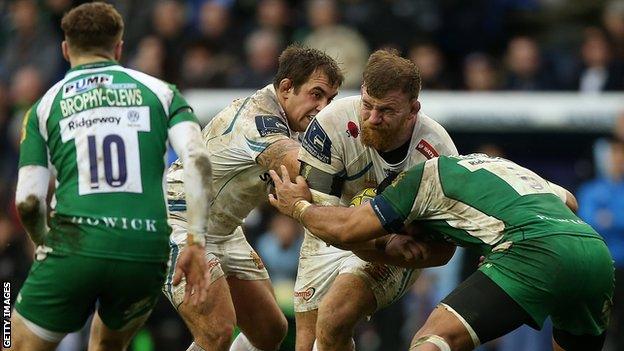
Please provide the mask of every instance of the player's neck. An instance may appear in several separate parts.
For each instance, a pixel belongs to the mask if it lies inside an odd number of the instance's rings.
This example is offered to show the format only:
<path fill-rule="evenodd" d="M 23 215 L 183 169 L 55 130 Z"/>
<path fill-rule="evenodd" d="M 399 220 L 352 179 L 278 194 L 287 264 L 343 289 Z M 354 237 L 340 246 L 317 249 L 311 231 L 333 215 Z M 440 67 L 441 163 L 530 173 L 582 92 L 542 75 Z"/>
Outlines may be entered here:
<path fill-rule="evenodd" d="M 114 58 L 112 56 L 96 55 L 77 55 L 79 56 L 70 57 L 70 64 L 72 68 L 82 65 L 91 64 L 99 62 L 108 61 L 114 61 Z"/>

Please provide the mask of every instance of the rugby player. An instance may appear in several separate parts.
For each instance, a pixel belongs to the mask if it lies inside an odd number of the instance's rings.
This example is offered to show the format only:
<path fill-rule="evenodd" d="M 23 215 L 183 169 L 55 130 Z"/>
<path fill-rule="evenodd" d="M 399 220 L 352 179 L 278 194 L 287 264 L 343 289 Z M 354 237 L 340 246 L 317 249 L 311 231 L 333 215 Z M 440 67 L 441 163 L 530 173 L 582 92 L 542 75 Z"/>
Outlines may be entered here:
<path fill-rule="evenodd" d="M 65 77 L 46 92 L 26 113 L 22 132 L 16 202 L 20 218 L 30 237 L 37 246 L 35 262 L 17 298 L 12 322 L 14 336 L 12 349 L 32 351 L 53 350 L 66 334 L 81 329 L 95 309 L 88 350 L 125 350 L 134 334 L 147 318 L 158 300 L 160 289 L 166 278 L 170 228 L 167 223 L 167 210 L 164 185 L 165 157 L 168 140 L 184 162 L 189 215 L 188 250 L 178 261 L 174 285 L 186 274 L 186 281 L 194 290 L 193 302 L 198 303 L 205 298 L 209 277 L 203 248 L 209 207 L 204 201 L 211 198 L 211 168 L 207 153 L 201 142 L 201 131 L 192 110 L 176 88 L 148 75 L 122 67 L 117 63 L 122 53 L 123 19 L 111 5 L 98 2 L 75 7 L 62 18 L 62 28 L 65 34 L 61 51 L 72 67 Z M 46 220 L 48 181 L 51 175 L 55 176 L 56 186 L 50 218 Z M 190 293 L 184 297 L 189 302 Z"/>
<path fill-rule="evenodd" d="M 387 189 L 364 205 L 350 208 L 316 207 L 308 202 L 312 197 L 302 177 L 293 184 L 284 168 L 281 178 L 271 171 L 276 188 L 276 197 L 270 195 L 270 202 L 282 212 L 299 220 L 320 238 L 335 245 L 363 242 L 400 231 L 417 222 L 425 228 L 427 235 L 417 235 L 422 239 L 480 248 L 486 255 L 479 269 L 442 300 L 413 339 L 410 350 L 419 351 L 469 350 L 514 330 L 523 324 L 538 328 L 542 327 L 545 319 L 550 315 L 553 325 L 553 350 L 601 351 L 612 304 L 614 284 L 614 265 L 608 249 L 601 236 L 574 214 L 576 200 L 567 190 L 510 161 L 481 154 L 465 156 L 440 156 L 401 173 Z M 414 255 L 425 260 L 430 253 L 423 245 Z"/>
<path fill-rule="evenodd" d="M 443 127 L 420 111 L 420 76 L 416 65 L 392 51 L 380 50 L 370 56 L 364 71 L 361 95 L 336 100 L 319 114 L 305 132 L 299 157 L 302 164 L 301 173 L 315 193 L 315 201 L 319 203 L 348 205 L 352 197 L 362 189 L 376 186 L 387 176 L 439 155 L 456 155 L 458 150 Z M 381 256 L 386 252 L 342 247 L 349 250 L 329 246 L 306 229 L 295 287 L 295 304 L 298 351 L 311 351 L 315 338 L 324 350 L 345 350 L 351 347 L 353 330 L 357 322 L 399 299 L 411 286 L 420 273 L 418 269 L 372 263 L 366 261 L 390 262 Z M 444 264 L 448 254 L 439 256 L 439 264 Z"/>
<path fill-rule="evenodd" d="M 260 258 L 248 243 L 241 227 L 244 218 L 258 205 L 265 202 L 270 180 L 267 171 L 271 169 L 277 170 L 280 164 L 286 164 L 293 175 L 299 170 L 297 133 L 304 131 L 310 122 L 335 96 L 344 76 L 333 59 L 318 50 L 291 45 L 280 54 L 278 72 L 273 82 L 249 97 L 235 101 L 215 116 L 203 131 L 203 139 L 213 166 L 213 184 L 215 196 L 211 204 L 211 216 L 208 221 L 206 255 L 212 270 L 208 301 L 198 306 L 184 303 L 182 298 L 186 290 L 183 283 L 174 288 L 169 278 L 163 288 L 165 294 L 185 321 L 195 339 L 189 350 L 227 350 L 230 345 L 233 328 L 238 325 L 242 332 L 233 342 L 230 350 L 276 350 L 287 332 L 287 322 L 275 300 L 268 274 Z M 170 213 L 169 223 L 173 228 L 171 255 L 172 262 L 176 261 L 180 252 L 184 252 L 188 227 L 183 182 L 182 165 L 177 162 L 172 165 L 167 176 Z"/>

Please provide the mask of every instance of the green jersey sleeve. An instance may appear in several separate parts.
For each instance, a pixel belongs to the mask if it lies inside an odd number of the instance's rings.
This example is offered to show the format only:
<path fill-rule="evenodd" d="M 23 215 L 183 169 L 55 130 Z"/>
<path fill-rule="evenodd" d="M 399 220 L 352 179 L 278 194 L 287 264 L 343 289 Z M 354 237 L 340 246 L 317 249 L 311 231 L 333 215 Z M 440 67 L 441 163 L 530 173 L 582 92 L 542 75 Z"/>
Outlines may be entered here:
<path fill-rule="evenodd" d="M 171 104 L 169 108 L 169 128 L 180 122 L 187 121 L 199 123 L 197 118 L 192 109 L 186 100 L 179 91 L 175 85 L 169 85 L 173 93 Z"/>
<path fill-rule="evenodd" d="M 20 167 L 28 165 L 38 165 L 46 167 L 48 166 L 48 159 L 47 146 L 44 138 L 41 134 L 36 109 L 37 104 L 36 104 L 26 112 L 23 121 L 20 143 L 19 166 Z"/>
<path fill-rule="evenodd" d="M 425 163 L 421 163 L 399 174 L 393 182 L 380 194 L 370 201 L 374 211 L 385 229 L 389 232 L 399 232 L 402 228 L 412 211 L 413 206 L 420 187 Z"/>

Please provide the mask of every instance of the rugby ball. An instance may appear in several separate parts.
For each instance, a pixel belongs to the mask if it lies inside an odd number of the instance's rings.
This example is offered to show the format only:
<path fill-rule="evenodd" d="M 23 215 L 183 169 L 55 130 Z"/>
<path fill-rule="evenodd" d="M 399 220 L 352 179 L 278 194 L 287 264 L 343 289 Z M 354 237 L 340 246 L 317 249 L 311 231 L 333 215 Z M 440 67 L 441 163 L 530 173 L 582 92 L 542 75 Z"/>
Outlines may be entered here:
<path fill-rule="evenodd" d="M 351 199 L 349 207 L 358 206 L 367 202 L 371 200 L 377 195 L 376 190 L 375 188 L 365 188 L 359 192 Z"/>

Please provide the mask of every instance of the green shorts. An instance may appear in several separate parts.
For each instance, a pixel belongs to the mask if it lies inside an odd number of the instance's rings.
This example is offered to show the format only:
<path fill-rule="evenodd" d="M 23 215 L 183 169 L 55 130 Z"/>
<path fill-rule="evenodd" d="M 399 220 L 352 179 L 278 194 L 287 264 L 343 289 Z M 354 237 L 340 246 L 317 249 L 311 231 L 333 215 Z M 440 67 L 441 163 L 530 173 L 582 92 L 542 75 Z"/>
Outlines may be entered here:
<path fill-rule="evenodd" d="M 541 329 L 547 316 L 551 317 L 555 329 L 563 330 L 575 335 L 601 335 L 607 327 L 612 303 L 614 284 L 614 267 L 612 258 L 606 245 L 600 238 L 568 234 L 556 234 L 550 236 L 514 242 L 510 248 L 490 253 L 479 270 L 488 276 L 524 309 Z"/>
<path fill-rule="evenodd" d="M 105 325 L 114 330 L 120 330 L 136 319 L 150 313 L 159 298 L 161 287 L 165 279 L 166 263 L 149 263 L 50 253 L 44 260 L 34 262 L 27 278 L 17 298 L 15 307 L 20 315 L 39 326 L 52 332 L 65 333 L 73 332 L 81 329 L 89 317 L 97 307 L 98 313 Z"/>

